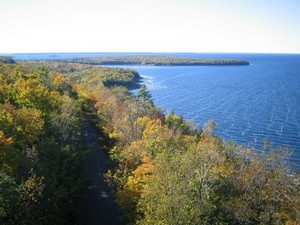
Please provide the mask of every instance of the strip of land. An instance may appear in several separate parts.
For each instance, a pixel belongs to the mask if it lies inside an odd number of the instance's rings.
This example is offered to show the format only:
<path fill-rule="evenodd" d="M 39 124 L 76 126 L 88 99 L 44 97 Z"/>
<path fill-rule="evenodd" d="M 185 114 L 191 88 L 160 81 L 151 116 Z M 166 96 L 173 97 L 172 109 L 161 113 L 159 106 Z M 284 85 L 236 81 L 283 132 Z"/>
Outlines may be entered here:
<path fill-rule="evenodd" d="M 166 66 L 201 66 L 222 65 L 249 65 L 248 61 L 240 59 L 231 59 L 199 58 L 190 58 L 180 57 L 158 56 L 104 56 L 102 57 L 80 58 L 64 59 L 63 62 L 74 63 L 86 64 L 93 65 L 143 65 Z"/>

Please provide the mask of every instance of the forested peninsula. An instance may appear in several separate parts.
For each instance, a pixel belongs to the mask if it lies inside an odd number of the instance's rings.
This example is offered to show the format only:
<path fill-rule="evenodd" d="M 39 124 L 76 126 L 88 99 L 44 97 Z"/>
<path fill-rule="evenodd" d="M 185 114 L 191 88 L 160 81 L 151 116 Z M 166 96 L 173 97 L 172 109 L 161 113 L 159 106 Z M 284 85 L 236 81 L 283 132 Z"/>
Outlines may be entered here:
<path fill-rule="evenodd" d="M 274 148 L 267 141 L 262 149 L 255 150 L 223 140 L 214 134 L 215 122 L 209 121 L 202 127 L 196 127 L 194 123 L 173 112 L 166 114 L 155 105 L 147 88 L 143 84 L 136 96 L 129 92 L 127 86 L 132 84 L 139 75 L 135 70 L 101 67 L 78 63 L 49 60 L 45 61 L 0 62 L 0 224 L 6 225 L 99 224 L 135 224 L 144 225 L 163 224 L 167 225 L 220 224 L 291 224 L 300 224 L 300 189 L 299 174 L 290 170 L 288 162 L 289 152 L 285 147 Z M 109 186 L 110 193 L 99 193 L 97 204 L 85 205 L 86 210 L 93 211 L 97 216 L 101 210 L 108 208 L 108 195 L 114 196 L 114 200 L 121 212 L 119 222 L 108 213 L 89 219 L 90 223 L 82 219 L 84 214 L 79 205 L 88 197 L 95 186 L 88 172 L 89 163 L 95 163 L 96 167 L 101 163 L 100 171 L 91 172 L 101 173 L 101 181 Z M 100 160 L 93 150 L 97 143 L 106 157 Z M 91 125 L 97 132 L 92 132 Z M 107 166 L 104 171 L 104 161 Z"/>
<path fill-rule="evenodd" d="M 77 63 L 95 65 L 143 65 L 166 66 L 201 66 L 218 65 L 223 66 L 228 65 L 249 65 L 249 61 L 238 59 L 224 59 L 202 58 L 185 58 L 181 57 L 159 56 L 104 56 L 102 57 L 81 58 L 65 59 L 62 61 L 66 62 Z"/>

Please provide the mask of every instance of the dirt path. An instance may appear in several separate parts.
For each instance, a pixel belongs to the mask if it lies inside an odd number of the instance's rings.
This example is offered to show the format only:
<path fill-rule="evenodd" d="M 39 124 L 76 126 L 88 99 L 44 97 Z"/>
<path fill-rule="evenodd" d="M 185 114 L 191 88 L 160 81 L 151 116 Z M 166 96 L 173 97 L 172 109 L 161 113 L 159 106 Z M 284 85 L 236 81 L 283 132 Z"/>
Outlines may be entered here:
<path fill-rule="evenodd" d="M 90 181 L 85 190 L 85 195 L 80 204 L 79 221 L 79 225 L 119 225 L 124 224 L 119 221 L 119 214 L 117 206 L 114 202 L 113 196 L 111 196 L 108 190 L 107 184 L 105 183 L 103 173 L 107 172 L 106 171 L 105 163 L 107 158 L 102 150 L 98 140 L 97 132 L 95 126 L 88 120 L 84 122 L 82 136 L 82 141 L 85 146 L 92 151 L 92 155 L 90 157 L 88 161 L 87 170 Z"/>

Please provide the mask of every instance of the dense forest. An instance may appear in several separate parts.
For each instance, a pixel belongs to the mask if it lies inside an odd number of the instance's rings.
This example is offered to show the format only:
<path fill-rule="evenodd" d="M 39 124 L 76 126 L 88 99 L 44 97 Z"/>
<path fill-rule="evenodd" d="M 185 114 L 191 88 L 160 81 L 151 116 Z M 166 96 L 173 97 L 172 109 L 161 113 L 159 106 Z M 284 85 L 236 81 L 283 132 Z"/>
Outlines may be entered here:
<path fill-rule="evenodd" d="M 63 224 L 68 222 L 73 215 L 76 197 L 80 194 L 84 180 L 84 172 L 83 165 L 86 153 L 85 149 L 79 145 L 79 135 L 82 112 L 81 103 L 76 99 L 76 95 L 67 79 L 43 66 L 35 68 L 17 64 L 13 65 L 0 64 L 0 195 L 0 224 Z"/>
<path fill-rule="evenodd" d="M 11 64 L 17 63 L 10 57 L 0 56 L 0 63 L 4 63 Z"/>
<path fill-rule="evenodd" d="M 285 224 L 294 225 L 300 223 L 300 188 L 299 175 L 290 170 L 288 164 L 289 151 L 284 148 L 273 148 L 267 141 L 259 152 L 224 140 L 214 134 L 215 122 L 209 121 L 201 128 L 197 128 L 193 122 L 185 120 L 173 112 L 165 115 L 161 109 L 155 106 L 146 87 L 142 85 L 137 95 L 133 96 L 127 88 L 140 77 L 135 70 L 99 67 L 77 63 L 81 61 L 60 62 L 54 61 L 36 61 L 11 64 L 0 62 L 0 224 L 75 224 L 76 205 L 86 181 L 84 165 L 89 151 L 81 142 L 81 127 L 84 119 L 90 119 L 99 131 L 99 139 L 103 149 L 110 158 L 108 163 L 110 168 L 105 174 L 108 183 L 122 212 L 122 221 L 126 224 L 250 224 Z"/>
<path fill-rule="evenodd" d="M 114 56 L 103 56 L 101 57 L 79 58 L 69 59 L 65 59 L 62 61 L 66 62 L 86 64 L 95 65 L 144 65 L 167 66 L 191 66 L 224 65 L 249 65 L 249 61 L 238 59 L 222 59 L 200 58 L 185 58 L 181 57 L 159 56 L 118 56 L 120 57 Z"/>
<path fill-rule="evenodd" d="M 123 68 L 113 68 L 94 66 L 85 64 L 75 63 L 67 63 L 60 61 L 44 60 L 40 60 L 36 61 L 32 60 L 33 61 L 21 61 L 22 64 L 31 65 L 29 66 L 36 67 L 45 66 L 54 72 L 66 75 L 74 81 L 79 82 L 85 82 L 86 79 L 90 79 L 91 76 L 96 78 L 100 80 L 104 85 L 106 87 L 122 86 L 127 87 L 136 87 L 138 82 L 140 78 L 139 74 L 135 70 Z"/>

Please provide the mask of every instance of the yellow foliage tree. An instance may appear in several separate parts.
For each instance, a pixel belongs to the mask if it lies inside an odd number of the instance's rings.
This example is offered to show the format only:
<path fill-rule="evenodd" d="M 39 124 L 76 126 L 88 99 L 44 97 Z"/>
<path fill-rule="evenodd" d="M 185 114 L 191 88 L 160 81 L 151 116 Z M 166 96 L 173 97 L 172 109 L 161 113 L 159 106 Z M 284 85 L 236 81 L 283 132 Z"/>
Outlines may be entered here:
<path fill-rule="evenodd" d="M 15 99 L 16 103 L 22 107 L 30 108 L 34 108 L 40 110 L 46 115 L 50 113 L 52 111 L 58 109 L 61 103 L 59 93 L 55 91 L 50 91 L 36 80 L 30 79 L 28 80 L 20 79 L 15 83 L 14 87 L 15 91 Z"/>
<path fill-rule="evenodd" d="M 22 109 L 18 109 L 12 105 L 8 103 L 0 106 L 0 126 L 5 133 L 7 135 L 16 139 L 16 141 L 20 141 L 25 140 L 29 144 L 33 144 L 43 132 L 44 121 L 41 117 L 43 116 L 40 111 L 36 109 L 28 109 L 24 108 Z"/>
<path fill-rule="evenodd" d="M 118 190 L 117 193 L 117 202 L 122 208 L 123 212 L 123 216 L 127 219 L 131 220 L 131 221 L 135 219 L 137 215 L 137 209 L 136 211 L 137 204 L 142 194 L 147 180 L 150 176 L 152 173 L 154 168 L 150 157 L 146 155 L 148 154 L 142 153 L 140 157 L 141 159 L 141 163 L 137 168 L 137 169 L 133 171 L 131 176 L 128 177 L 127 182 L 123 188 Z"/>

